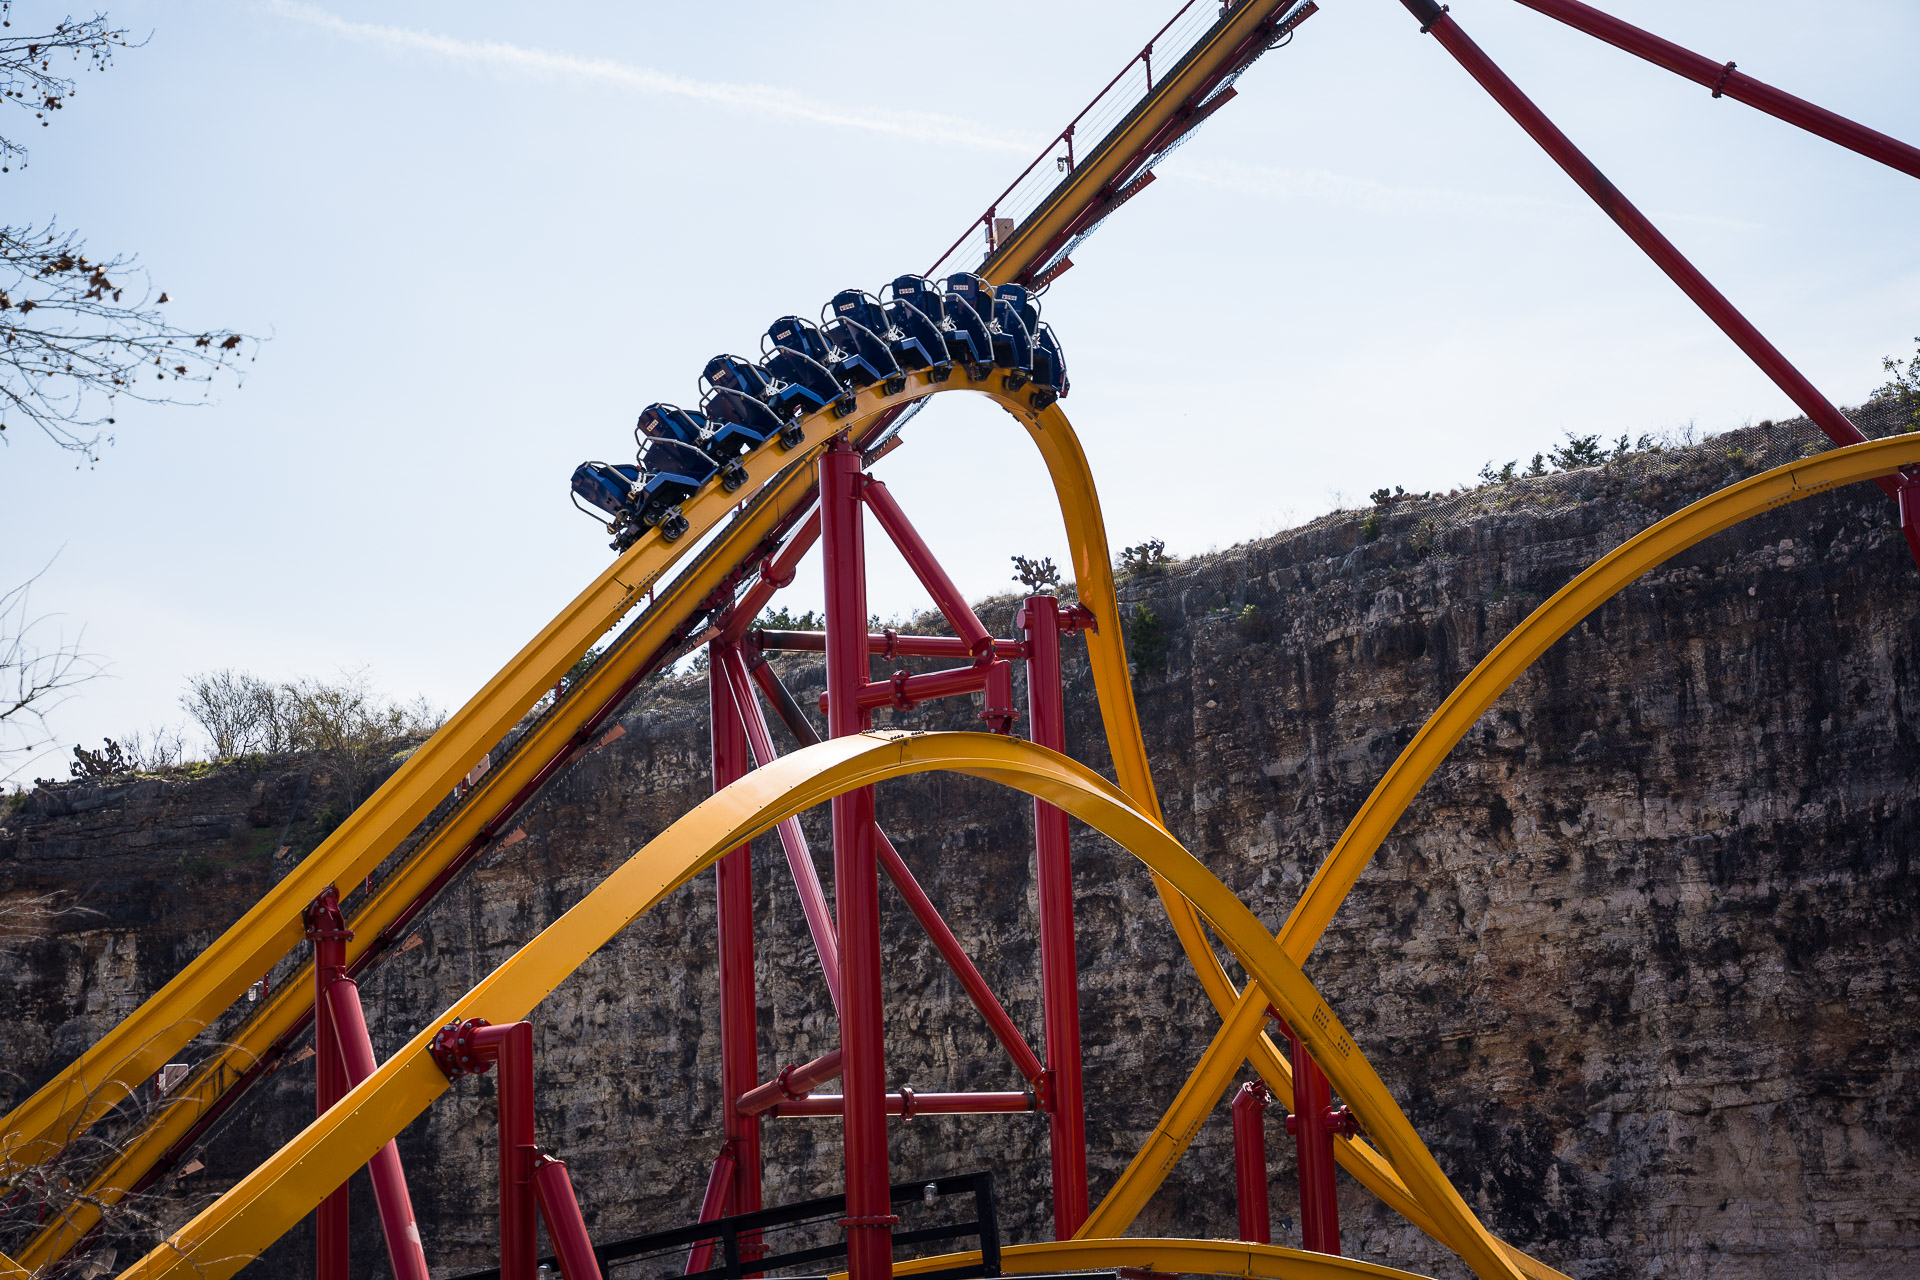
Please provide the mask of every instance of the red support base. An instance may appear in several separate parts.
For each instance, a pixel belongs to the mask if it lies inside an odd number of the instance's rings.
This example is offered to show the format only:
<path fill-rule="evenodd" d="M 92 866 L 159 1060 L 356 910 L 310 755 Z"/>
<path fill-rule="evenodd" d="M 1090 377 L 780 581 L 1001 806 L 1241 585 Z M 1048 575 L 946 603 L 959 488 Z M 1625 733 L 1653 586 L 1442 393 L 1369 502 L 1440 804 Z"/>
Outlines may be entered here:
<path fill-rule="evenodd" d="M 500 1204 L 500 1280 L 535 1280 L 537 1267 L 537 1221 L 542 1214 L 568 1280 L 602 1280 L 564 1163 L 538 1151 L 535 1142 L 535 1099 L 532 1025 L 526 1021 L 492 1026 L 480 1018 L 452 1023 L 435 1034 L 429 1052 L 448 1079 L 487 1072 L 496 1062 Z"/>
<path fill-rule="evenodd" d="M 1239 1239 L 1264 1244 L 1271 1244 L 1270 1208 L 1265 1130 L 1265 1110 L 1269 1095 L 1264 1083 L 1253 1081 L 1242 1086 L 1232 1104 Z"/>
<path fill-rule="evenodd" d="M 334 1066 L 330 1075 L 326 1061 L 316 1061 L 316 1080 L 326 1081 L 325 1089 L 338 1089 L 335 1101 L 374 1073 L 376 1065 L 356 983 L 345 974 L 345 943 L 354 936 L 345 926 L 336 891 L 329 887 L 308 910 L 309 935 L 315 940 L 317 1028 L 325 1026 Z M 428 1280 L 428 1269 L 396 1142 L 388 1141 L 367 1164 L 393 1273 L 397 1280 Z M 345 1187 L 330 1195 L 318 1215 L 317 1266 L 337 1268 L 321 1275 L 344 1276 L 349 1243 Z"/>
<path fill-rule="evenodd" d="M 1303 1247 L 1310 1251 L 1336 1255 L 1341 1253 L 1333 1146 L 1334 1118 L 1328 1081 L 1308 1052 L 1303 1042 L 1288 1029 L 1291 1044 L 1295 1109 L 1287 1122 L 1287 1130 L 1295 1137 Z"/>

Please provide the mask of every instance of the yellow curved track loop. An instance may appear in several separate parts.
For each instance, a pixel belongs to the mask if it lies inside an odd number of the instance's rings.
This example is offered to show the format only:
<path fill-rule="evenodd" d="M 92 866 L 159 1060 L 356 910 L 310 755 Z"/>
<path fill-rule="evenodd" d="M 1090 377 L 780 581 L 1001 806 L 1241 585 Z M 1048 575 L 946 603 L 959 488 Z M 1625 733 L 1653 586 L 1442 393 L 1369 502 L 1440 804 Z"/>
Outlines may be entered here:
<path fill-rule="evenodd" d="M 874 732 L 828 741 L 778 759 L 717 793 L 675 822 L 378 1068 L 375 1073 L 187 1226 L 123 1274 L 143 1278 L 229 1275 L 293 1225 L 449 1086 L 427 1048 L 438 1026 L 456 1018 L 520 1020 L 589 957 L 636 918 L 729 851 L 789 817 L 848 791 L 913 774 L 946 769 L 997 782 L 1054 804 L 1126 848 L 1192 902 L 1232 951 L 1270 1002 L 1300 1028 L 1310 1048 L 1427 1212 L 1467 1245 L 1461 1255 L 1479 1277 L 1520 1276 L 1466 1207 L 1345 1028 L 1253 913 L 1155 821 L 1132 806 L 1120 791 L 1081 764 L 1022 740 L 986 734 Z"/>
<path fill-rule="evenodd" d="M 1883 476 L 1920 459 L 1920 433 L 1839 448 L 1765 472 L 1710 495 L 1652 526 L 1594 563 L 1526 618 L 1477 665 L 1428 720 L 1376 786 L 1307 887 L 1278 937 L 1291 962 L 1303 964 L 1377 848 L 1434 770 L 1507 688 L 1559 639 L 1627 584 L 1680 552 L 1748 518 L 1847 484 Z M 1264 1021 L 1263 995 L 1251 986 L 1241 996 L 1154 1135 L 1090 1217 L 1086 1232 L 1112 1235 L 1126 1228 L 1158 1187 L 1249 1052 Z M 1513 1250 L 1511 1259 L 1538 1280 L 1559 1274 Z M 1451 1244 L 1390 1195 L 1381 1196 L 1423 1230 Z M 1360 1176 L 1350 1157 L 1354 1144 L 1340 1150 L 1343 1166 Z"/>
<path fill-rule="evenodd" d="M 1144 1238 L 1120 1238 L 1043 1242 L 1002 1247 L 1001 1268 L 1006 1275 L 1041 1274 L 1127 1268 L 1167 1275 L 1205 1275 L 1258 1278 L 1262 1280 L 1352 1280 L 1356 1277 L 1375 1277 L 1381 1280 L 1406 1280 L 1415 1274 L 1346 1257 L 1241 1241 Z M 944 1268 L 979 1264 L 982 1255 L 976 1251 L 918 1258 L 894 1264 L 894 1275 L 909 1276 Z M 848 1274 L 840 1271 L 827 1280 L 848 1280 Z"/>

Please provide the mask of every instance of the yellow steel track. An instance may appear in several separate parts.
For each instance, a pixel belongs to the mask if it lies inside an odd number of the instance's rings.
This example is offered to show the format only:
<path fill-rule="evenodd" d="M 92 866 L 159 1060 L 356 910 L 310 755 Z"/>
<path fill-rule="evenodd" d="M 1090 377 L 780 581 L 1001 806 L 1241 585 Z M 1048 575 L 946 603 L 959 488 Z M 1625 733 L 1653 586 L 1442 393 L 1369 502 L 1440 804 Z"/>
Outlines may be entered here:
<path fill-rule="evenodd" d="M 300 866 L 173 981 L 0 1125 L 0 1141 L 14 1166 L 48 1158 L 230 1006 L 259 974 L 302 940 L 300 909 L 327 884 L 352 884 L 378 865 L 487 749 L 706 532 L 753 494 L 721 545 L 745 555 L 809 493 L 811 457 L 843 430 L 857 434 L 887 410 L 945 389 L 989 394 L 1021 421 L 1043 456 L 1062 508 L 1081 600 L 1097 619 L 1088 652 L 1119 786 L 1026 743 L 980 735 L 862 735 L 798 752 L 716 794 L 653 841 L 577 906 L 429 1026 L 364 1084 L 128 1274 L 161 1274 L 184 1268 L 229 1275 L 306 1212 L 446 1087 L 423 1046 L 451 1016 L 518 1019 L 611 935 L 726 849 L 841 790 L 929 768 L 971 772 L 1043 797 L 1107 833 L 1145 862 L 1223 1025 L 1168 1115 L 1081 1232 L 1088 1249 L 1124 1232 L 1248 1058 L 1285 1102 L 1291 1102 L 1287 1061 L 1261 1031 L 1269 1002 L 1299 1027 L 1375 1143 L 1341 1139 L 1342 1167 L 1484 1276 L 1559 1275 L 1492 1237 L 1474 1218 L 1298 967 L 1386 832 L 1445 753 L 1530 662 L 1621 585 L 1690 544 L 1763 510 L 1920 460 L 1920 439 L 1907 436 L 1831 452 L 1750 479 L 1668 518 L 1597 563 L 1530 617 L 1461 684 L 1381 782 L 1275 939 L 1164 831 L 1135 714 L 1099 501 L 1080 444 L 1058 405 L 1037 413 L 993 382 L 936 384 L 916 375 L 891 398 L 869 388 L 846 419 L 819 413 L 803 420 L 804 444 L 788 455 L 769 447 L 745 460 L 751 484 L 731 496 L 712 483 L 683 506 L 692 530 L 673 545 L 651 532 L 629 549 Z M 20 1259 L 30 1271 L 60 1257 L 95 1219 L 197 1117 L 194 1103 L 169 1109 Z M 656 645 L 630 642 L 607 656 L 530 743 L 483 783 L 481 798 L 518 789 Z M 477 833 L 494 807 L 480 802 L 441 826 L 354 916 L 362 947 Z M 202 1105 L 304 1012 L 306 984 L 289 983 L 239 1041 L 195 1074 Z M 693 613 L 739 558 L 705 555 L 638 619 L 639 640 L 662 639 Z M 1303 1275 L 1286 1251 L 1212 1245 L 1276 1267 L 1247 1274 Z M 1237 992 L 1204 932 L 1210 924 L 1254 981 Z"/>

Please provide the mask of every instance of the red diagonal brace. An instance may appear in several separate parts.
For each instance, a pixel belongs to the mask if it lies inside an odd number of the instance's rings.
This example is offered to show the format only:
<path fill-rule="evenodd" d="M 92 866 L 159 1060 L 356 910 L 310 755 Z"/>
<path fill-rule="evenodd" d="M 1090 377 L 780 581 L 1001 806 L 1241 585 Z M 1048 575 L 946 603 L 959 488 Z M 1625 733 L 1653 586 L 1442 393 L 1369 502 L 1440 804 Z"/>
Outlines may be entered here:
<path fill-rule="evenodd" d="M 1400 0 L 1413 15 L 1550 156 L 1779 388 L 1787 394 L 1836 445 L 1862 443 L 1867 438 L 1774 347 L 1591 162 L 1478 46 L 1435 0 Z M 1899 480 L 1882 476 L 1875 481 L 1890 497 L 1898 494 Z"/>
<path fill-rule="evenodd" d="M 841 989 L 839 951 L 836 932 L 822 884 L 797 817 L 779 823 L 778 832 L 836 1013 L 841 1008 Z M 744 668 L 744 662 L 736 647 L 716 643 L 710 650 L 710 670 L 716 666 L 723 670 L 732 696 L 733 709 L 744 729 L 749 747 L 758 766 L 763 767 L 776 758 L 769 730 Z"/>
<path fill-rule="evenodd" d="M 959 637 L 966 642 L 969 652 L 977 656 L 991 653 L 995 643 L 963 596 L 882 482 L 866 477 L 860 492 L 868 508 L 899 550 Z"/>
<path fill-rule="evenodd" d="M 876 825 L 873 837 L 880 864 L 994 1033 L 1027 1081 L 1038 1085 L 1043 1073 L 1041 1062 L 995 996 L 990 987 L 886 835 Z"/>
<path fill-rule="evenodd" d="M 1729 97 L 1916 178 L 1920 178 L 1920 149 L 1910 145 L 1799 98 L 1736 70 L 1734 62 L 1718 63 L 1576 0 L 1517 0 L 1521 4 L 1652 63 L 1713 90 L 1713 97 Z"/>

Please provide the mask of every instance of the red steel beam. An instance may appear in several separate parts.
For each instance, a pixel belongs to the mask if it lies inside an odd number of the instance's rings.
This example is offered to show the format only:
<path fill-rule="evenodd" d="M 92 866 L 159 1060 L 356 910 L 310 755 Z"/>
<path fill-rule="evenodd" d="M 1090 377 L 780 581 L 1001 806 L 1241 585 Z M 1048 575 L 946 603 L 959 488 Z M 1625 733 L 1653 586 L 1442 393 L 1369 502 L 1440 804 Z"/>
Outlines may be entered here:
<path fill-rule="evenodd" d="M 546 1223 L 548 1235 L 556 1253 L 564 1280 L 602 1280 L 602 1275 L 564 1161 L 536 1152 L 533 1187 L 540 1212 Z"/>
<path fill-rule="evenodd" d="M 1237 1209 L 1240 1240 L 1263 1244 L 1271 1244 L 1270 1207 L 1264 1114 L 1269 1094 L 1264 1084 L 1257 1080 L 1242 1085 L 1231 1107 L 1234 1141 Z"/>
<path fill-rule="evenodd" d="M 713 1163 L 698 1214 L 697 1222 L 709 1222 L 728 1215 L 732 1200 L 737 1165 L 731 1142 L 724 1142 Z M 717 1242 L 713 1238 L 698 1242 L 690 1251 L 682 1274 L 690 1275 L 709 1269 Z"/>
<path fill-rule="evenodd" d="M 1056 1240 L 1072 1238 L 1088 1216 L 1086 1148 L 1070 835 L 1067 813 L 1037 798 L 1033 803 L 1037 891 L 1040 934 L 1052 1178 Z M 1037 595 L 1024 601 L 1015 623 L 1026 632 L 1028 647 L 1028 705 L 1032 742 L 1063 754 L 1066 749 L 1060 641 L 1063 624 L 1056 597 Z"/>
<path fill-rule="evenodd" d="M 890 681 L 867 683 L 857 691 L 857 704 L 862 713 L 882 707 L 909 709 L 923 701 L 978 692 L 986 687 L 994 667 L 990 665 L 957 668 L 921 674 L 898 671 Z M 819 698 L 819 707 L 823 714 L 831 714 L 829 695 L 824 691 Z"/>
<path fill-rule="evenodd" d="M 1024 1077 L 1033 1083 L 1043 1075 L 1043 1066 L 991 989 L 886 835 L 876 824 L 873 840 L 880 863 L 915 916 Z M 803 747 L 819 741 L 773 670 L 763 664 L 753 670 L 756 679 L 778 708 L 783 700 L 792 706 L 788 726 Z M 749 737 L 757 757 L 763 748 L 769 753 L 760 759 L 771 761 L 773 748 L 763 718 L 757 728 L 749 722 Z M 749 697 L 742 697 L 739 704 L 751 717 L 760 717 L 760 707 Z M 775 1097 L 768 1095 L 770 1106 Z"/>
<path fill-rule="evenodd" d="M 733 1098 L 753 1087 L 759 1079 L 754 953 L 754 914 L 751 843 L 746 842 L 725 853 L 715 866 L 717 939 L 720 992 L 720 1050 L 723 1097 Z M 745 776 L 752 768 L 748 736 L 727 665 L 738 658 L 733 646 L 716 640 L 709 647 L 709 679 L 713 788 L 716 792 Z M 735 1157 L 730 1202 L 733 1212 L 754 1212 L 762 1207 L 762 1161 L 759 1119 L 723 1107 L 722 1118 L 726 1142 Z"/>
<path fill-rule="evenodd" d="M 892 1215 L 886 1126 L 882 964 L 872 787 L 862 787 L 831 799 L 836 915 L 841 945 L 841 1042 L 845 1096 L 843 1132 L 846 1202 L 845 1232 L 850 1280 L 888 1280 L 892 1265 Z M 870 718 L 858 705 L 858 692 L 869 680 L 861 455 L 844 437 L 820 455 L 818 470 L 825 580 L 826 676 L 832 703 L 827 730 L 835 738 L 866 731 Z"/>
<path fill-rule="evenodd" d="M 995 995 L 887 836 L 876 826 L 874 838 L 880 864 L 994 1033 L 1027 1081 L 1038 1084 L 1044 1073 L 1041 1063 Z"/>
<path fill-rule="evenodd" d="M 1525 6 L 1712 90 L 1714 98 L 1728 97 L 1911 176 L 1920 178 L 1920 150 L 1738 71 L 1734 62 L 1718 63 L 1577 0 L 1517 0 Z"/>
<path fill-rule="evenodd" d="M 393 1274 L 399 1280 L 428 1280 L 429 1272 L 395 1140 L 390 1140 L 367 1162 Z M 349 1088 L 356 1086 L 374 1074 L 376 1063 L 355 982 L 336 967 L 325 991 L 326 1010 L 335 1030 L 335 1043 Z"/>
<path fill-rule="evenodd" d="M 820 536 L 820 519 L 817 509 L 807 516 L 784 545 L 775 554 L 764 559 L 753 582 L 736 603 L 722 631 L 722 639 L 738 642 L 752 626 L 773 595 L 793 581 L 798 565 Z"/>
<path fill-rule="evenodd" d="M 816 1085 L 841 1076 L 843 1057 L 841 1049 L 835 1049 L 807 1064 L 786 1066 L 775 1080 L 764 1083 L 742 1095 L 735 1103 L 736 1109 L 746 1114 L 758 1114 L 784 1102 L 807 1096 Z"/>
<path fill-rule="evenodd" d="M 997 1092 L 919 1093 L 908 1090 L 885 1096 L 886 1115 L 908 1119 L 925 1114 L 997 1114 L 1030 1112 L 1036 1109 L 1036 1098 L 1029 1093 Z M 769 1114 L 779 1118 L 836 1116 L 844 1114 L 845 1100 L 842 1095 L 819 1094 L 779 1103 Z"/>
<path fill-rule="evenodd" d="M 325 1015 L 327 989 L 345 968 L 345 944 L 353 937 L 340 911 L 337 891 L 330 886 L 307 909 L 307 935 L 313 951 L 316 1017 L 314 1023 L 315 1077 L 315 1117 L 323 1115 L 350 1090 L 331 1017 Z M 316 1208 L 316 1280 L 348 1280 L 350 1260 L 350 1218 L 348 1188 L 344 1182 Z"/>
<path fill-rule="evenodd" d="M 842 1008 L 839 945 L 832 916 L 806 840 L 797 818 L 788 818 L 779 824 L 778 833 L 836 1013 Z M 747 679 L 738 648 L 714 642 L 709 671 L 722 670 L 731 693 L 729 710 L 735 713 L 755 761 L 763 768 L 776 757 L 768 727 Z M 724 1092 L 726 1097 L 737 1097 L 759 1079 L 757 1068 Z"/>
<path fill-rule="evenodd" d="M 1287 1131 L 1296 1138 L 1296 1161 L 1303 1246 L 1306 1250 L 1335 1255 L 1341 1253 L 1333 1142 L 1333 1114 L 1328 1080 L 1299 1038 L 1286 1028 L 1291 1047 L 1295 1112 L 1287 1120 Z"/>
<path fill-rule="evenodd" d="M 902 634 L 890 629 L 868 634 L 869 652 L 891 659 L 906 657 L 967 657 L 973 654 L 965 641 L 957 637 Z M 823 653 L 825 649 L 825 632 L 757 629 L 750 633 L 762 651 L 789 651 Z M 1026 645 L 1019 640 L 995 638 L 994 653 L 1001 658 L 1026 658 Z"/>
<path fill-rule="evenodd" d="M 1771 344 L 1588 159 L 1491 60 L 1435 0 L 1401 0 L 1403 4 L 1442 45 L 1601 208 L 1838 446 L 1862 442 L 1866 437 Z M 1876 482 L 1891 496 L 1898 490 L 1896 481 L 1882 476 Z"/>
<path fill-rule="evenodd" d="M 870 511 L 901 553 L 956 633 L 967 645 L 969 653 L 977 657 L 991 652 L 996 645 L 964 597 L 881 481 L 865 478 L 860 493 Z"/>

